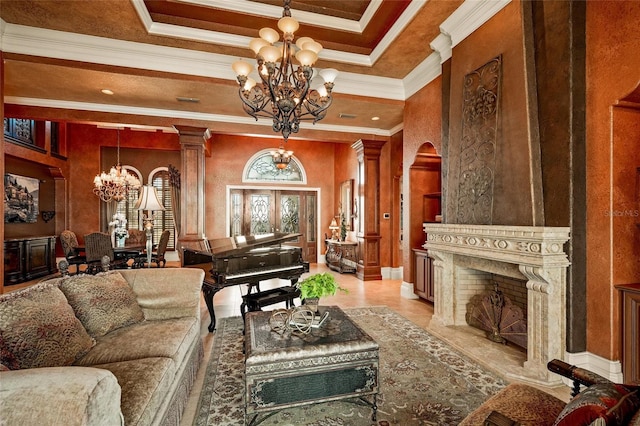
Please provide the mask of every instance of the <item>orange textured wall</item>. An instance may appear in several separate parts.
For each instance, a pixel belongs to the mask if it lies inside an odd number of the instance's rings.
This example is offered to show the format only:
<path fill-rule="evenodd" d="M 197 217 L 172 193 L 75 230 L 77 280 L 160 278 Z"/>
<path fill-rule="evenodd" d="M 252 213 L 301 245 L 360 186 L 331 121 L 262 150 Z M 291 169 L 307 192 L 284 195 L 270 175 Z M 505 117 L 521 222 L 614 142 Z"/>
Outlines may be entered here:
<path fill-rule="evenodd" d="M 247 161 L 260 150 L 276 148 L 279 142 L 275 139 L 224 135 L 214 135 L 211 145 L 211 157 L 205 158 L 205 182 L 206 204 L 205 232 L 208 238 L 219 238 L 227 235 L 226 224 L 226 197 L 227 185 L 242 185 L 242 172 Z M 335 144 L 318 141 L 308 141 L 288 140 L 286 149 L 294 151 L 294 156 L 304 167 L 307 177 L 307 185 L 284 184 L 245 184 L 249 186 L 269 187 L 320 188 L 321 215 L 319 219 L 321 239 L 327 231 L 330 220 L 337 210 L 334 199 L 335 182 L 334 175 L 335 153 Z"/>
<path fill-rule="evenodd" d="M 420 229 L 420 235 L 416 237 L 417 228 L 412 234 L 410 230 L 412 221 L 412 212 L 419 210 L 421 215 L 422 206 L 412 206 L 410 194 L 414 191 L 422 191 L 411 186 L 409 169 L 414 162 L 418 150 L 424 143 L 429 142 L 435 147 L 438 153 L 442 154 L 441 132 L 442 128 L 442 78 L 438 77 L 407 100 L 404 113 L 404 140 L 402 156 L 403 172 L 403 188 L 404 200 L 403 213 L 404 231 L 402 249 L 403 281 L 408 282 L 413 282 L 411 271 L 412 259 L 411 242 L 424 237 L 424 232 Z"/>
<path fill-rule="evenodd" d="M 620 319 L 618 294 L 613 286 L 631 281 L 640 282 L 639 256 L 637 252 L 640 242 L 627 225 L 638 218 L 630 216 L 618 216 L 616 212 L 628 210 L 628 195 L 636 179 L 635 168 L 640 167 L 639 131 L 640 121 L 637 111 L 624 111 L 614 106 L 618 100 L 632 91 L 640 81 L 640 55 L 632 53 L 640 51 L 640 38 L 637 33 L 640 20 L 640 1 L 618 1 L 614 2 L 596 1 L 587 3 L 586 35 L 587 57 L 587 107 L 586 112 L 587 132 L 587 351 L 612 360 L 620 359 L 619 345 Z M 638 209 L 637 205 L 630 210 Z"/>
<path fill-rule="evenodd" d="M 111 150 L 105 150 L 105 157 L 113 158 L 115 153 L 113 148 L 117 147 L 117 131 L 113 129 L 102 129 L 91 125 L 69 124 L 67 128 L 67 160 L 69 169 L 68 180 L 68 191 L 69 199 L 67 215 L 69 222 L 68 228 L 76 233 L 81 242 L 84 235 L 106 227 L 105 217 L 101 218 L 101 209 L 104 203 L 93 193 L 93 179 L 95 175 L 104 170 L 110 163 L 106 158 L 103 162 L 101 153 L 105 147 L 111 147 Z M 120 131 L 121 163 L 135 166 L 145 164 L 147 160 L 141 157 L 139 149 L 169 150 L 180 151 L 178 135 L 169 133 L 132 131 L 126 129 Z M 164 160 L 152 167 L 168 166 Z M 152 166 L 148 165 L 141 168 L 145 170 Z M 138 148 L 129 152 L 128 148 Z"/>

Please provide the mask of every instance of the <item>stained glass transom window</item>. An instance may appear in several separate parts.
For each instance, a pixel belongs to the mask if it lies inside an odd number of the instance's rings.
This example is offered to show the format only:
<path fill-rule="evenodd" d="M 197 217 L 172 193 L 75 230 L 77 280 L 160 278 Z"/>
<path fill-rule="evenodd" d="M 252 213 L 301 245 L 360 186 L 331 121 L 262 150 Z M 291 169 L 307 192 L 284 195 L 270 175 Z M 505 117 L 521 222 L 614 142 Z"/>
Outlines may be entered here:
<path fill-rule="evenodd" d="M 248 161 L 243 174 L 243 182 L 275 182 L 306 183 L 306 174 L 301 164 L 296 159 L 294 155 L 285 169 L 279 169 L 275 167 L 270 154 L 271 150 L 264 150 L 259 152 Z"/>

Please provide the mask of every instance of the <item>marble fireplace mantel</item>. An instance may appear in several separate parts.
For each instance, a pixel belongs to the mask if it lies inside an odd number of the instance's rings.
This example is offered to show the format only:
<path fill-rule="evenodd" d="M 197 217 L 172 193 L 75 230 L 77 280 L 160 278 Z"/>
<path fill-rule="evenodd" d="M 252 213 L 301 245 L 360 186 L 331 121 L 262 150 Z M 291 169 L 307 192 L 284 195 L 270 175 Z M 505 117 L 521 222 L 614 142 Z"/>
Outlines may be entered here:
<path fill-rule="evenodd" d="M 518 274 L 526 280 L 527 294 L 527 358 L 520 373 L 516 378 L 546 385 L 555 385 L 561 382 L 560 377 L 549 372 L 546 367 L 548 361 L 555 358 L 564 359 L 566 341 L 566 270 L 570 263 L 563 247 L 569 239 L 569 227 L 546 227 L 425 223 L 423 228 L 428 238 L 423 246 L 434 260 L 434 314 L 432 320 L 438 326 L 467 325 L 465 319 L 466 307 L 469 297 L 464 290 L 464 283 L 459 282 L 459 271 L 472 263 L 489 272 L 507 271 L 506 275 Z"/>

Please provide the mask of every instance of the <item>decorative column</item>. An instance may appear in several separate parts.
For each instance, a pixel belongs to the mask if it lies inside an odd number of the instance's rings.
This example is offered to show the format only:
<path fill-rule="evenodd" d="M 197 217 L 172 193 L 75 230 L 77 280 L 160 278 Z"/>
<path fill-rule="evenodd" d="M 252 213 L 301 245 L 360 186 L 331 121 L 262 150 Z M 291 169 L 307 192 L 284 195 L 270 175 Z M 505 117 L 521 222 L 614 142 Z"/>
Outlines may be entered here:
<path fill-rule="evenodd" d="M 358 207 L 359 215 L 356 234 L 360 252 L 356 275 L 360 280 L 378 280 L 382 279 L 380 263 L 380 182 L 380 152 L 386 141 L 360 140 L 353 144 L 352 148 L 356 150 L 359 164 L 358 175 Z"/>
<path fill-rule="evenodd" d="M 205 159 L 205 144 L 210 136 L 209 129 L 185 126 L 174 126 L 179 132 L 181 151 L 181 184 L 180 209 L 181 233 L 178 237 L 180 257 L 184 248 L 192 248 L 198 250 L 206 249 L 205 224 Z"/>

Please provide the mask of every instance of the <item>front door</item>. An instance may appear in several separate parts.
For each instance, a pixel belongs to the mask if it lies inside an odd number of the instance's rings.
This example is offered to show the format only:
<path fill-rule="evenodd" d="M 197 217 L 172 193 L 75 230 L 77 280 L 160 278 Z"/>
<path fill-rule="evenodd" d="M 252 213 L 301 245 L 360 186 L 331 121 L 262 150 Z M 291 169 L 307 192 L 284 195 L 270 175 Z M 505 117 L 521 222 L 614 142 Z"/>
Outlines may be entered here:
<path fill-rule="evenodd" d="M 256 235 L 275 232 L 290 233 L 300 233 L 301 237 L 294 241 L 286 242 L 287 245 L 298 246 L 302 248 L 303 259 L 311 263 L 317 263 L 316 239 L 317 227 L 316 219 L 317 199 L 315 192 L 307 191 L 297 191 L 246 189 L 235 189 L 231 191 L 230 222 L 231 226 L 230 235 Z"/>

